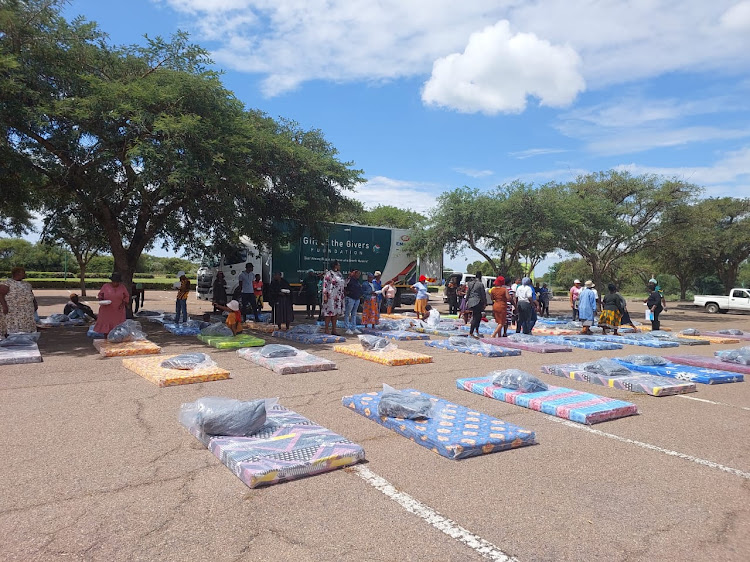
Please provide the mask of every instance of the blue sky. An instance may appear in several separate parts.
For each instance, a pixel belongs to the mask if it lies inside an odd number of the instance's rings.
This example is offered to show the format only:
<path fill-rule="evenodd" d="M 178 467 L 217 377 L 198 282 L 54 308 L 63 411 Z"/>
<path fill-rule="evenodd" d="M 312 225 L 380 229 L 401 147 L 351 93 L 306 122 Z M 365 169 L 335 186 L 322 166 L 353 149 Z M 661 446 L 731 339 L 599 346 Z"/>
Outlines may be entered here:
<path fill-rule="evenodd" d="M 127 3 L 73 0 L 64 13 L 98 22 L 114 43 L 140 43 L 144 34 L 168 36 L 179 28 L 189 32 L 193 41 L 206 47 L 224 74 L 224 83 L 249 107 L 296 120 L 306 127 L 322 129 L 344 160 L 353 161 L 369 180 L 354 195 L 367 205 L 390 204 L 427 212 L 441 192 L 463 185 L 487 189 L 515 179 L 538 182 L 571 180 L 580 173 L 616 168 L 681 177 L 703 186 L 707 195 L 750 195 L 750 0 L 611 1 L 567 0 L 476 0 L 463 3 L 439 0 L 132 0 Z M 469 255 L 445 263 L 459 269 L 477 256 Z M 538 272 L 557 259 L 551 256 Z"/>

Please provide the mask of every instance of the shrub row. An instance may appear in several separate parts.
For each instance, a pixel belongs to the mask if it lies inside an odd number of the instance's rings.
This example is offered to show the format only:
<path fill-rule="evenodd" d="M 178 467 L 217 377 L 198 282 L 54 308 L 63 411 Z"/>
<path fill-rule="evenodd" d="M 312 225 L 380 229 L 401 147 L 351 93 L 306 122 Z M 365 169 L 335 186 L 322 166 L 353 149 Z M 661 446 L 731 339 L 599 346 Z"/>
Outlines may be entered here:
<path fill-rule="evenodd" d="M 26 271 L 26 278 L 30 280 L 33 279 L 66 279 L 66 274 L 63 272 L 52 272 L 30 271 Z M 90 271 L 86 273 L 86 277 L 97 278 L 108 278 L 111 272 Z M 157 277 L 157 275 L 149 273 L 135 273 L 133 279 L 153 279 Z M 11 273 L 10 271 L 0 271 L 0 278 L 6 278 L 10 277 Z M 78 273 L 67 272 L 67 278 L 71 278 L 78 279 Z M 196 275 L 187 274 L 186 276 L 190 279 L 195 279 Z"/>
<path fill-rule="evenodd" d="M 39 280 L 29 279 L 34 289 L 80 289 L 80 281 L 77 279 L 68 279 L 67 281 L 63 279 L 52 279 Z M 142 282 L 144 290 L 173 290 L 173 281 L 168 282 Z M 99 289 L 103 285 L 104 281 L 90 281 L 86 280 L 86 289 Z"/>

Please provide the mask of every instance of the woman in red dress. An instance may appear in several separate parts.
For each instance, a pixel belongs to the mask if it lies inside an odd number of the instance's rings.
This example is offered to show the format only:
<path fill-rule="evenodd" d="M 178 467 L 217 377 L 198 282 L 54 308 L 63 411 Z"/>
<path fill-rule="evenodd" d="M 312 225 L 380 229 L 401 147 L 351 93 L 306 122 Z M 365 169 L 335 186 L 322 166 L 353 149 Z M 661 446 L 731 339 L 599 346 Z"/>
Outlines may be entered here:
<path fill-rule="evenodd" d="M 494 282 L 493 287 L 490 291 L 490 295 L 492 300 L 492 306 L 493 314 L 497 327 L 494 332 L 492 337 L 506 337 L 508 325 L 508 303 L 511 299 L 508 289 L 505 285 L 505 278 L 499 275 Z"/>

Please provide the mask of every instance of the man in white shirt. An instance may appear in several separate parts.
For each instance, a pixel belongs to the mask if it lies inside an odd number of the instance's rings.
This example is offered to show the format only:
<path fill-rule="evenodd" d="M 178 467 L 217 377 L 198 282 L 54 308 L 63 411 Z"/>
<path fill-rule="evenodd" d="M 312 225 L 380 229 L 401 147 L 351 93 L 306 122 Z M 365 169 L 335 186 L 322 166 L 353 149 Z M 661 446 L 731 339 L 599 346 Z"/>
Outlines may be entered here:
<path fill-rule="evenodd" d="M 246 319 L 252 309 L 255 322 L 259 322 L 257 301 L 255 297 L 253 285 L 254 277 L 253 271 L 254 267 L 252 263 L 246 263 L 245 270 L 239 274 L 239 280 L 241 293 L 242 311 L 242 316 L 244 322 Z"/>

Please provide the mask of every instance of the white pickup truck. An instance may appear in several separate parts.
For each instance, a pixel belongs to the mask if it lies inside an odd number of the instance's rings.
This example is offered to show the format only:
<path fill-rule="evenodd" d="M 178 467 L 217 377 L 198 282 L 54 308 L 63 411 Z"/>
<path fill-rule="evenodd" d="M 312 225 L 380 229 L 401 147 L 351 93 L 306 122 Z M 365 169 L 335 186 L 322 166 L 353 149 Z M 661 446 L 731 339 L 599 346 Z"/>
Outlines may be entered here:
<path fill-rule="evenodd" d="M 707 312 L 712 313 L 725 313 L 731 310 L 740 311 L 746 311 L 750 312 L 750 290 L 742 288 L 735 288 L 730 291 L 729 296 L 708 295 L 694 296 L 694 305 L 704 307 Z"/>

